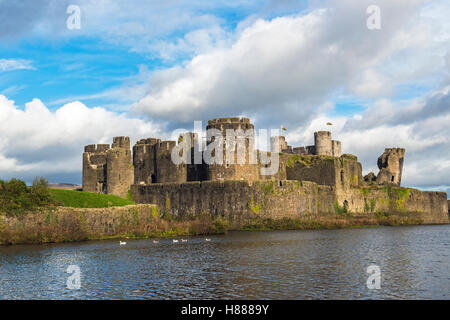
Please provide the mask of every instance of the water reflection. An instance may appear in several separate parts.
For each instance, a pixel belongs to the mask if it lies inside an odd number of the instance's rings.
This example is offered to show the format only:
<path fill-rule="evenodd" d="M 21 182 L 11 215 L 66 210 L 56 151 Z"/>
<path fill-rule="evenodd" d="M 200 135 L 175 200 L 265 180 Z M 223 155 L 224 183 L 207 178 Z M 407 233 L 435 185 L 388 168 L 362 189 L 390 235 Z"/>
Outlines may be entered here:
<path fill-rule="evenodd" d="M 212 242 L 206 242 L 204 237 L 189 238 L 187 243 L 174 243 L 170 240 L 162 240 L 156 244 L 149 240 L 127 241 L 127 246 L 119 246 L 118 241 L 103 241 L 82 243 L 0 247 L 0 298 L 5 299 L 379 299 L 449 299 L 450 279 L 450 226 L 442 226 L 387 227 L 338 230 L 263 232 L 233 232 L 223 236 L 212 237 Z M 369 290 L 366 286 L 367 277 L 366 268 L 373 263 L 381 267 L 383 287 L 379 290 Z M 71 290 L 66 287 L 67 274 L 66 270 L 69 265 L 78 265 L 81 269 L 81 290 Z"/>

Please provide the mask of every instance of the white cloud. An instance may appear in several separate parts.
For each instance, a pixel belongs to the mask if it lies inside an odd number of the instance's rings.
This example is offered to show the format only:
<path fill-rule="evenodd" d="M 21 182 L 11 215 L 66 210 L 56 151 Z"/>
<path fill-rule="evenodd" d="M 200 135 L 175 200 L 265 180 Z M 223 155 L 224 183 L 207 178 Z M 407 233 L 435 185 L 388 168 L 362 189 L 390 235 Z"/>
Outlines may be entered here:
<path fill-rule="evenodd" d="M 331 99 L 336 92 L 350 92 L 355 97 L 376 99 L 389 97 L 394 93 L 397 85 L 419 81 L 435 75 L 436 70 L 445 66 L 445 52 L 437 53 L 448 44 L 445 37 L 432 38 L 433 27 L 420 28 L 430 19 L 422 16 L 421 1 L 375 1 L 382 9 L 383 29 L 375 31 L 367 30 L 365 22 L 367 17 L 365 8 L 374 1 L 329 1 L 325 9 L 315 9 L 304 15 L 280 17 L 269 21 L 260 19 L 241 27 L 232 35 L 226 34 L 234 40 L 230 45 L 220 45 L 199 54 L 185 64 L 156 72 L 150 78 L 147 95 L 134 104 L 132 111 L 160 118 L 183 122 L 219 116 L 246 114 L 266 125 L 271 122 L 305 124 L 319 113 L 317 106 Z"/>
<path fill-rule="evenodd" d="M 20 59 L 0 59 L 0 71 L 6 72 L 5 71 L 19 70 L 28 69 L 33 70 L 37 70 L 32 66 L 32 62 L 28 60 Z"/>
<path fill-rule="evenodd" d="M 26 104 L 25 109 L 21 110 L 10 100 L 4 96 L 0 95 L 0 146 L 0 177 L 9 177 L 19 174 L 29 179 L 39 175 L 55 175 L 65 173 L 76 173 L 81 179 L 81 156 L 84 145 L 100 143 L 111 143 L 114 136 L 130 136 L 133 141 L 146 137 L 160 135 L 161 125 L 137 119 L 129 118 L 124 115 L 111 112 L 99 107 L 89 108 L 79 102 L 69 103 L 54 111 L 50 111 L 40 100 L 36 99 Z"/>

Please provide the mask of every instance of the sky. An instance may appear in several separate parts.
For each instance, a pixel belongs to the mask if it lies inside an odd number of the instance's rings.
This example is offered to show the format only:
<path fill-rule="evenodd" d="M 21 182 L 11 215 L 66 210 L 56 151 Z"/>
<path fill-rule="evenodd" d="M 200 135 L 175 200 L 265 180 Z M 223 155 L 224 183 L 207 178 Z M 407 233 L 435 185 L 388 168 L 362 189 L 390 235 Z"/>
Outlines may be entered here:
<path fill-rule="evenodd" d="M 111 143 L 114 136 L 130 136 L 132 141 L 148 137 L 170 138 L 174 129 L 181 128 L 192 130 L 194 121 L 226 116 L 248 116 L 258 129 L 275 129 L 284 125 L 287 142 L 293 146 L 312 145 L 314 130 L 332 130 L 333 139 L 342 141 L 343 152 L 357 155 L 363 166 L 363 174 L 378 173 L 377 158 L 389 147 L 406 147 L 402 184 L 422 189 L 450 191 L 450 18 L 450 2 L 446 0 L 322 0 L 302 1 L 286 0 L 170 1 L 122 0 L 0 0 L 0 179 L 20 178 L 30 182 L 37 176 L 45 176 L 50 182 L 81 183 L 82 155 L 84 144 Z M 374 5 L 379 9 L 378 27 L 373 29 L 374 13 L 367 8 Z M 79 9 L 79 28 L 74 27 L 73 5 Z"/>

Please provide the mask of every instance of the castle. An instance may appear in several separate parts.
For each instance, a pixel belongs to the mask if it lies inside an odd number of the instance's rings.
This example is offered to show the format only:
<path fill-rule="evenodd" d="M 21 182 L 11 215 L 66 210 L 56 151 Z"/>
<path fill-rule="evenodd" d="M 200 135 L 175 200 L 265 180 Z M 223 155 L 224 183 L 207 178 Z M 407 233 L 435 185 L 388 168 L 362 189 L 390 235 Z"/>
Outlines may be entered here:
<path fill-rule="evenodd" d="M 208 121 L 205 146 L 197 133 L 190 132 L 180 135 L 178 141 L 165 141 L 155 138 L 142 139 L 135 144 L 131 153 L 129 137 L 115 137 L 111 146 L 102 144 L 86 146 L 83 155 L 83 191 L 112 194 L 124 197 L 130 194 L 137 203 L 153 203 L 163 210 L 179 216 L 200 214 L 206 212 L 223 216 L 239 224 L 244 217 L 265 215 L 269 217 L 323 215 L 339 212 L 350 212 L 372 214 L 379 212 L 425 212 L 431 221 L 436 221 L 436 213 L 443 222 L 448 223 L 447 194 L 440 192 L 428 192 L 400 187 L 405 151 L 401 148 L 387 148 L 378 159 L 379 174 L 371 173 L 362 177 L 362 167 L 353 154 L 342 154 L 340 141 L 333 140 L 329 131 L 314 132 L 314 145 L 303 147 L 290 147 L 283 136 L 271 137 L 271 152 L 265 152 L 255 149 L 254 126 L 248 118 L 219 118 Z M 268 174 L 263 171 L 274 164 L 277 168 Z M 175 155 L 184 160 L 178 163 L 173 160 Z M 204 160 L 212 158 L 213 162 Z M 398 190 L 392 193 L 391 188 Z"/>

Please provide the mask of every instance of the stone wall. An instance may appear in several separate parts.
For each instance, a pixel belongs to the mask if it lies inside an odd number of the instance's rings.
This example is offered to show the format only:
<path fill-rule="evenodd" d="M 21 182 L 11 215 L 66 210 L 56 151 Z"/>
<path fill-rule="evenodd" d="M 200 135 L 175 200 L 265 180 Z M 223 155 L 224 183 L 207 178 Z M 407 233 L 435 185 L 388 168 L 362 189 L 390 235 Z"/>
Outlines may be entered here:
<path fill-rule="evenodd" d="M 223 151 L 223 157 L 222 161 L 216 161 L 216 164 L 208 165 L 207 180 L 215 181 L 216 180 L 242 180 L 251 181 L 258 180 L 259 176 L 255 149 L 254 132 L 254 127 L 248 118 L 219 118 L 208 121 L 207 130 L 207 144 L 217 143 L 216 138 L 220 139 L 218 146 L 222 145 Z M 233 141 L 228 141 L 227 130 L 232 130 L 235 132 L 242 130 L 242 135 L 238 134 Z M 244 153 L 243 161 L 240 161 L 237 156 L 239 147 L 245 148 Z M 232 158 L 227 157 L 227 147 L 234 146 L 234 153 Z M 217 137 L 211 136 L 211 129 L 215 129 L 221 132 L 221 137 Z M 240 140 L 243 145 L 238 145 Z M 246 132 L 249 136 L 244 135 Z"/>
<path fill-rule="evenodd" d="M 378 159 L 377 165 L 380 170 L 375 181 L 379 184 L 391 184 L 397 186 L 401 186 L 401 181 L 403 166 L 405 151 L 405 149 L 401 148 L 386 148 L 385 151 Z"/>
<path fill-rule="evenodd" d="M 97 145 L 90 145 L 86 146 L 83 155 L 83 172 L 82 176 L 83 190 L 88 192 L 101 193 L 106 192 L 106 154 L 110 147 L 108 144 L 99 144 Z"/>
<path fill-rule="evenodd" d="M 41 211 L 31 212 L 19 217 L 15 216 L 0 216 L 0 244 L 35 243 L 78 241 L 93 239 L 100 239 L 127 234 L 145 235 L 146 229 L 153 230 L 152 226 L 155 214 L 154 205 L 145 204 L 119 207 L 99 208 L 79 208 L 59 207 L 42 209 Z"/>
<path fill-rule="evenodd" d="M 337 190 L 336 199 L 338 205 L 342 207 L 347 206 L 348 210 L 352 212 L 356 212 L 368 215 L 372 214 L 380 216 L 401 215 L 413 215 L 421 219 L 422 223 L 432 224 L 433 223 L 449 223 L 448 209 L 447 204 L 447 196 L 446 192 L 422 191 L 416 189 L 386 186 L 384 187 L 378 186 L 376 187 L 371 187 L 351 188 L 347 190 Z"/>
<path fill-rule="evenodd" d="M 156 183 L 156 168 L 155 147 L 162 141 L 159 139 L 150 138 L 139 140 L 133 147 L 133 155 L 134 177 L 134 184 L 147 184 Z"/>
<path fill-rule="evenodd" d="M 321 185 L 336 186 L 337 189 L 346 189 L 352 186 L 359 186 L 362 181 L 362 169 L 361 165 L 357 160 L 356 156 L 346 154 L 339 157 L 307 155 L 292 155 L 286 163 L 280 162 L 281 166 L 286 166 L 286 180 L 292 180 L 311 181 Z"/>
<path fill-rule="evenodd" d="M 448 208 L 448 212 L 449 218 L 450 220 L 450 200 L 447 200 Z"/>
<path fill-rule="evenodd" d="M 181 218 L 191 218 L 203 213 L 207 213 L 227 219 L 231 226 L 238 227 L 247 221 L 256 217 L 276 219 L 285 217 L 292 218 L 298 218 L 313 215 L 329 214 L 333 212 L 334 198 L 332 187 L 322 186 L 308 182 L 286 181 L 258 181 L 251 185 L 245 181 L 210 181 L 146 185 L 132 185 L 132 192 L 134 200 L 139 203 L 154 203 L 162 210 Z"/>
<path fill-rule="evenodd" d="M 204 213 L 220 216 L 228 220 L 231 226 L 238 228 L 252 219 L 279 219 L 283 218 L 302 219 L 343 216 L 360 216 L 372 218 L 396 217 L 414 219 L 415 223 L 449 223 L 447 211 L 446 193 L 436 192 L 425 192 L 403 188 L 388 191 L 381 188 L 372 189 L 356 187 L 351 187 L 349 191 L 338 190 L 332 186 L 320 185 L 312 182 L 287 180 L 281 181 L 261 181 L 250 183 L 243 181 L 211 181 L 197 182 L 144 185 L 132 185 L 132 192 L 134 200 L 139 203 L 152 203 L 157 205 L 160 210 L 181 218 L 191 218 Z"/>

